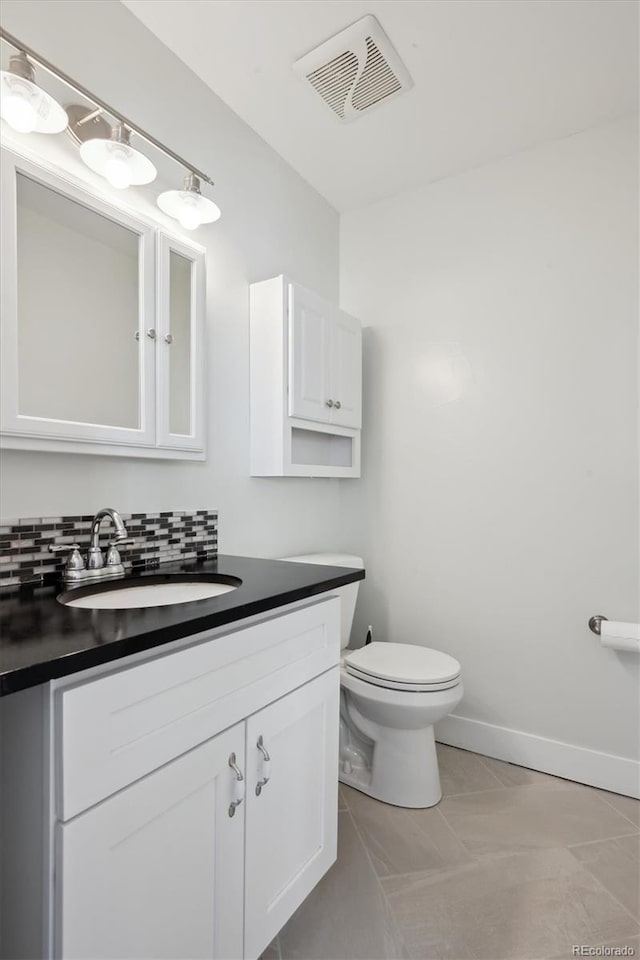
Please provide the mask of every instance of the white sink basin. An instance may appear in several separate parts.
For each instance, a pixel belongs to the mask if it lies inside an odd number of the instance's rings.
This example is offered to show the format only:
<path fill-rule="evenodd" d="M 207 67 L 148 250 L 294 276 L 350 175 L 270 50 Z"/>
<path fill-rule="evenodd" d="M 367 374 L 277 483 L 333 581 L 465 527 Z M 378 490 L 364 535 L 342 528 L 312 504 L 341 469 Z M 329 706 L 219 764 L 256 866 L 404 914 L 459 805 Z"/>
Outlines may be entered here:
<path fill-rule="evenodd" d="M 87 593 L 82 589 L 82 595 L 74 597 L 73 592 L 65 593 L 58 598 L 62 604 L 74 607 L 89 609 L 121 609 L 155 607 L 192 602 L 219 596 L 237 589 L 241 581 L 233 578 L 237 582 L 212 582 L 200 580 L 176 582 L 146 583 L 142 582 L 114 588 L 109 584 L 105 590 L 105 583 L 95 587 L 95 592 Z"/>

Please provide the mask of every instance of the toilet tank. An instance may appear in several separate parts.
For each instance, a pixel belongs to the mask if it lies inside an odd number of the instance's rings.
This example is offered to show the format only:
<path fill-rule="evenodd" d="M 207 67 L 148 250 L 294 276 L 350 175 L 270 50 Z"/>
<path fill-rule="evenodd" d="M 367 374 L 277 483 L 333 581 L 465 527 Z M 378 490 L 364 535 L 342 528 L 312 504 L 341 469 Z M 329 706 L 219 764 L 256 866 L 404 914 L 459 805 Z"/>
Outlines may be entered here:
<path fill-rule="evenodd" d="M 355 608 L 359 587 L 359 581 L 336 588 L 332 591 L 341 597 L 341 650 L 348 646 L 353 623 Z M 286 561 L 364 569 L 364 562 L 362 558 L 354 555 L 333 553 L 318 553 L 281 558 Z"/>

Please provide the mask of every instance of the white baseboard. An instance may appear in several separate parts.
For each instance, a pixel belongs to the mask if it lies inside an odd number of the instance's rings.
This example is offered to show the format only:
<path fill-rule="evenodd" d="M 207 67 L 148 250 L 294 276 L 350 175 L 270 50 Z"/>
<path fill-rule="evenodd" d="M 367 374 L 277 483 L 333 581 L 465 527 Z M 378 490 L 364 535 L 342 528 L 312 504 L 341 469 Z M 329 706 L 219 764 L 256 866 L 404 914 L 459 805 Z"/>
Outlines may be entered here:
<path fill-rule="evenodd" d="M 435 726 L 436 741 L 458 747 L 577 782 L 640 799 L 640 763 L 630 759 L 600 752 L 503 727 L 454 715 L 450 715 Z"/>

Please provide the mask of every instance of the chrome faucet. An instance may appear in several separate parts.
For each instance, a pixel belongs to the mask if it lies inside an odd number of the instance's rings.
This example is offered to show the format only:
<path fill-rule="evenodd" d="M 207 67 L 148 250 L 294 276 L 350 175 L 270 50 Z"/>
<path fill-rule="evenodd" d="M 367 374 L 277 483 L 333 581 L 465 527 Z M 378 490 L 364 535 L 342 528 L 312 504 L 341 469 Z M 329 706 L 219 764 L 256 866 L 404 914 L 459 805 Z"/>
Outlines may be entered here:
<path fill-rule="evenodd" d="M 87 559 L 87 567 L 91 572 L 105 568 L 105 561 L 99 546 L 99 539 L 100 527 L 103 519 L 109 517 L 112 521 L 116 532 L 115 540 L 109 543 L 106 565 L 111 567 L 122 563 L 115 545 L 129 539 L 125 526 L 119 513 L 114 508 L 102 508 L 94 516 L 91 527 L 91 536 Z"/>
<path fill-rule="evenodd" d="M 80 544 L 51 544 L 48 549 L 52 552 L 70 551 L 64 572 L 64 583 L 81 583 L 89 580 L 104 579 L 123 576 L 125 571 L 117 546 L 135 543 L 128 536 L 126 528 L 119 513 L 114 508 L 101 508 L 92 519 L 90 543 L 88 550 L 86 563 L 80 552 Z M 99 537 L 101 522 L 107 517 L 111 518 L 115 531 L 115 538 L 110 541 L 105 559 L 99 545 Z"/>

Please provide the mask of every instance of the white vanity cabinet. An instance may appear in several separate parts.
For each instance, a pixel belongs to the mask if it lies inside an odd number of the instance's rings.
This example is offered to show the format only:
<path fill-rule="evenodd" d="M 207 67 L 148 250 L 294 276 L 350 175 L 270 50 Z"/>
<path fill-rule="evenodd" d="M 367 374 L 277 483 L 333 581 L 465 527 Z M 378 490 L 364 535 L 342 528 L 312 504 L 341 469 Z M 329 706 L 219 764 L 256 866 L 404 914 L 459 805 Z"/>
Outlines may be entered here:
<path fill-rule="evenodd" d="M 158 225 L 91 192 L 85 185 L 3 148 L 1 170 L 3 218 L 2 229 L 0 348 L 2 387 L 0 431 L 4 448 L 188 459 L 204 459 L 203 344 L 205 296 L 205 264 L 203 248 L 168 235 Z"/>
<path fill-rule="evenodd" d="M 362 335 L 360 322 L 318 295 L 282 276 L 251 285 L 250 304 L 251 433 L 251 471 L 253 476 L 319 476 L 356 477 L 360 475 L 360 437 L 362 413 Z"/>
<path fill-rule="evenodd" d="M 53 689 L 52 880 L 50 956 L 64 960 L 98 958 L 195 958 L 256 960 L 336 858 L 339 706 L 339 598 L 312 600 L 286 613 L 198 638 L 189 647 L 81 682 L 62 681 Z"/>

